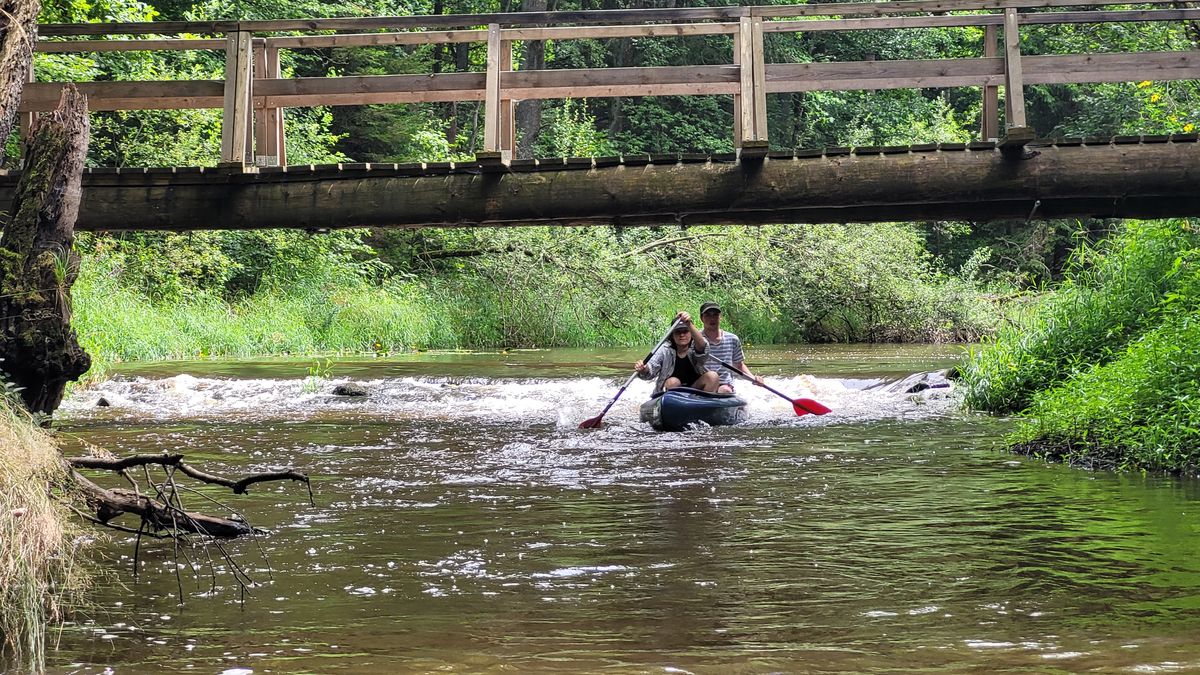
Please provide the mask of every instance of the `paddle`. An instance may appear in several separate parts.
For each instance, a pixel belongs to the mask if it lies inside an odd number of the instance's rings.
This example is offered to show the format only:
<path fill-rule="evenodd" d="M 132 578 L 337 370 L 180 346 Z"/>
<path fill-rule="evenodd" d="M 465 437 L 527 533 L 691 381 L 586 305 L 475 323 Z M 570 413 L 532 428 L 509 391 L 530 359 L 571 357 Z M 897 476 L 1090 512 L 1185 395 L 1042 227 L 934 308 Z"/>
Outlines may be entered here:
<path fill-rule="evenodd" d="M 797 398 L 793 399 L 785 394 L 763 383 L 762 386 L 769 391 L 791 402 L 795 412 L 799 416 L 806 414 L 823 415 L 831 412 L 831 409 L 817 401 L 807 398 Z M 729 364 L 713 357 L 719 364 L 740 376 L 752 382 L 755 380 L 745 373 Z"/>
<path fill-rule="evenodd" d="M 602 419 L 636 377 L 638 373 L 635 371 L 626 381 L 605 407 L 600 414 L 592 418 L 587 419 L 580 423 L 579 428 L 584 429 L 598 428 L 601 424 Z M 674 321 L 669 330 L 642 361 L 645 362 L 649 360 L 662 343 L 669 339 L 676 326 L 678 325 L 678 321 Z"/>

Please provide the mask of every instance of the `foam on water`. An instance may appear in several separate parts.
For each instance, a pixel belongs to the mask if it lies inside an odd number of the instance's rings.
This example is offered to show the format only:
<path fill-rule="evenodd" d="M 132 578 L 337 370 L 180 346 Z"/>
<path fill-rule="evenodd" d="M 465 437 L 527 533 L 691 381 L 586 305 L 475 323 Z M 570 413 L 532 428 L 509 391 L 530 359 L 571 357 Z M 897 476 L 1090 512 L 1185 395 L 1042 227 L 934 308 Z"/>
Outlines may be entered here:
<path fill-rule="evenodd" d="M 552 425 L 563 429 L 576 428 L 581 421 L 598 414 L 617 392 L 621 382 L 599 377 L 544 379 L 498 378 L 408 377 L 356 381 L 368 392 L 364 398 L 333 395 L 334 388 L 346 380 L 323 380 L 316 384 L 296 379 L 239 379 L 201 378 L 183 374 L 164 378 L 117 378 L 72 394 L 62 407 L 67 415 L 78 418 L 127 420 L 226 419 L 239 421 L 313 419 L 330 416 L 372 419 L 441 420 L 469 419 L 478 423 L 510 425 Z M 760 387 L 742 384 L 737 393 L 748 401 L 748 426 L 806 426 L 889 419 L 921 419 L 943 415 L 955 407 L 950 388 L 929 389 L 918 393 L 893 392 L 875 380 L 847 380 L 801 376 L 771 378 L 770 385 L 790 396 L 816 398 L 834 411 L 826 416 L 796 415 L 790 402 Z M 603 434 L 648 429 L 638 421 L 638 406 L 650 396 L 651 383 L 636 379 L 604 418 Z M 102 398 L 109 406 L 96 406 Z"/>

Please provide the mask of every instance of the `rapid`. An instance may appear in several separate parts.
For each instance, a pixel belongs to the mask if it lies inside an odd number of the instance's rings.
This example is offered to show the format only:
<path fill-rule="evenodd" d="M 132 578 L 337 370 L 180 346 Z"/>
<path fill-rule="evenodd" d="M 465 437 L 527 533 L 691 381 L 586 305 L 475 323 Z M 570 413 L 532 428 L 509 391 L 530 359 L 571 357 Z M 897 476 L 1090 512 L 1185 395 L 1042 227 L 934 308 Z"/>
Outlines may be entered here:
<path fill-rule="evenodd" d="M 915 374 L 953 366 L 961 348 L 920 346 L 752 348 L 751 363 L 776 389 L 821 400 L 833 413 L 797 417 L 788 402 L 752 385 L 738 386 L 751 411 L 745 425 L 656 434 L 637 419 L 651 384 L 635 382 L 594 431 L 577 427 L 607 404 L 639 355 L 621 350 L 550 350 L 415 354 L 375 359 L 174 362 L 126 367 L 106 382 L 72 394 L 59 416 L 62 442 L 77 455 L 94 443 L 117 454 L 185 452 L 189 461 L 228 476 L 291 467 L 311 475 L 317 505 L 295 484 L 262 484 L 243 497 L 203 489 L 188 505 L 215 512 L 213 497 L 269 532 L 224 546 L 257 583 L 242 593 L 227 560 L 200 546 L 143 539 L 133 579 L 133 535 L 93 530 L 93 548 L 109 571 L 94 594 L 95 608 L 65 625 L 52 665 L 56 672 L 488 672 L 497 671 L 722 672 L 942 672 L 1021 670 L 1043 672 L 1184 672 L 1200 667 L 1200 482 L 1187 478 L 1091 473 L 1006 454 L 1001 442 L 1012 421 L 962 412 L 952 387 L 909 392 Z M 334 396 L 334 385 L 360 384 L 366 397 Z"/>

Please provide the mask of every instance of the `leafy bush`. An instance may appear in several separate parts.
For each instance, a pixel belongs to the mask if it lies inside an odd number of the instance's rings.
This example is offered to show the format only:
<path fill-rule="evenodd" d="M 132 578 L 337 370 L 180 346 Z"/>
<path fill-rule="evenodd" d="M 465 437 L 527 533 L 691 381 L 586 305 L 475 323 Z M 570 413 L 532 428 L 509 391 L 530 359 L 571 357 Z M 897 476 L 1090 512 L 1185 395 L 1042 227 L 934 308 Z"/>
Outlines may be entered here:
<path fill-rule="evenodd" d="M 1161 320 L 1157 307 L 1177 289 L 1183 277 L 1179 273 L 1184 258 L 1200 244 L 1200 236 L 1189 221 L 1130 222 L 1123 234 L 1095 247 L 1082 247 L 1073 263 L 1068 280 L 1027 317 L 1003 328 L 983 349 L 975 352 L 962 369 L 968 406 L 997 413 L 1025 410 L 1036 391 L 1049 388 L 1094 365 L 1108 363 L 1125 349 L 1126 345 Z"/>

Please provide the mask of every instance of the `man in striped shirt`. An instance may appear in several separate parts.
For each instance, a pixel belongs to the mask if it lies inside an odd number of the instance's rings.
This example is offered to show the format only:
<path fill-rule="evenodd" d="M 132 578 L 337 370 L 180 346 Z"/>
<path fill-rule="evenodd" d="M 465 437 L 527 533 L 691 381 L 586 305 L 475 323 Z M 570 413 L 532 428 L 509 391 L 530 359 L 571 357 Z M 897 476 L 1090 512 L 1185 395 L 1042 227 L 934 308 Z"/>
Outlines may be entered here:
<path fill-rule="evenodd" d="M 734 389 L 733 380 L 735 375 L 727 368 L 718 364 L 717 360 L 723 361 L 741 372 L 759 386 L 764 385 L 761 377 L 753 375 L 744 360 L 742 343 L 738 335 L 720 329 L 721 309 L 718 303 L 710 301 L 702 304 L 700 308 L 700 317 L 704 328 L 702 332 L 707 341 L 711 367 L 717 370 L 720 382 L 718 393 L 732 393 Z"/>

